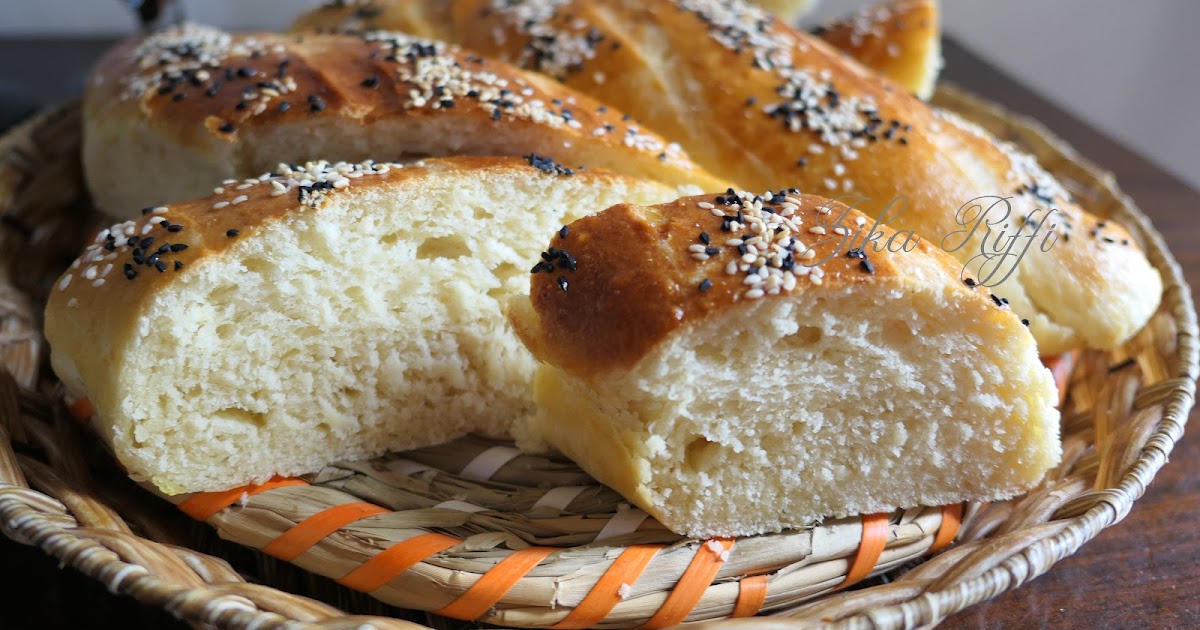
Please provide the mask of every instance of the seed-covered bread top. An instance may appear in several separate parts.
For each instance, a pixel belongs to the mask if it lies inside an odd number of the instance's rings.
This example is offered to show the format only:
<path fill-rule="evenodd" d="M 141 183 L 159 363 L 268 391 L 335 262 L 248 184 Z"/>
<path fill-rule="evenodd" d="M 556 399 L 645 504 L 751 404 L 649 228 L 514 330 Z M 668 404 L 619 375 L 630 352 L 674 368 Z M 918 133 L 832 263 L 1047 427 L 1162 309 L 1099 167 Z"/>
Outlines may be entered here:
<path fill-rule="evenodd" d="M 206 258 L 219 256 L 238 240 L 302 207 L 320 211 L 330 196 L 351 192 L 355 195 L 386 194 L 390 187 L 403 186 L 404 180 L 425 178 L 440 171 L 452 173 L 475 170 L 520 169 L 529 171 L 531 176 L 572 177 L 578 172 L 543 156 L 529 155 L 523 158 L 481 157 L 432 158 L 408 164 L 382 162 L 281 164 L 273 171 L 251 178 L 224 181 L 210 196 L 195 200 L 141 209 L 139 218 L 118 223 L 100 231 L 56 283 L 47 309 L 74 308 L 97 303 L 97 293 L 105 293 L 104 304 L 127 310 L 194 264 Z M 617 176 L 601 171 L 586 171 L 586 178 L 610 179 Z M 354 252 L 344 252 L 345 264 L 354 265 Z M 390 274 L 399 270 L 379 270 Z"/>
<path fill-rule="evenodd" d="M 898 229 L 911 229 L 973 267 L 982 282 L 995 287 L 1028 320 L 1042 352 L 1050 356 L 1076 347 L 1113 348 L 1132 337 L 1158 308 L 1162 287 L 1161 278 L 1122 225 L 1088 213 L 1032 156 L 952 114 L 939 111 L 815 37 L 800 32 L 760 8 L 742 0 L 450 0 L 452 41 L 553 76 L 567 85 L 625 109 L 679 143 L 699 165 L 751 191 L 790 186 L 823 196 L 853 195 L 867 198 L 859 208 L 877 217 L 896 199 L 905 207 L 888 224 Z M 1020 257 L 1005 249 L 1015 241 L 1022 247 L 1036 240 Z"/>
<path fill-rule="evenodd" d="M 678 186 L 694 184 L 703 189 L 726 185 L 692 164 L 682 150 L 619 111 L 543 77 L 447 44 L 396 32 L 284 35 L 267 33 L 233 34 L 205 26 L 186 24 L 117 46 L 98 63 L 85 98 L 85 165 L 90 186 L 100 205 L 112 214 L 114 205 L 163 202 L 205 194 L 199 181 L 256 175 L 280 162 L 301 162 L 317 159 L 360 161 L 364 159 L 391 160 L 450 154 L 515 155 L 536 152 L 572 166 L 601 167 Z M 179 165 L 155 178 L 137 177 L 128 160 L 148 160 L 146 153 Z"/>
<path fill-rule="evenodd" d="M 650 207 L 621 205 L 579 220 L 559 231 L 532 271 L 531 300 L 534 313 L 515 311 L 518 332 L 538 357 L 578 375 L 599 374 L 631 367 L 667 336 L 751 300 L 768 300 L 803 294 L 814 300 L 824 291 L 838 292 L 844 286 L 880 287 L 881 295 L 906 282 L 944 283 L 954 277 L 953 290 L 977 294 L 981 314 L 1017 321 L 1006 300 L 980 285 L 953 258 L 913 234 L 874 225 L 872 219 L 836 201 L 786 190 L 759 195 L 731 190 L 723 194 L 698 196 Z"/>

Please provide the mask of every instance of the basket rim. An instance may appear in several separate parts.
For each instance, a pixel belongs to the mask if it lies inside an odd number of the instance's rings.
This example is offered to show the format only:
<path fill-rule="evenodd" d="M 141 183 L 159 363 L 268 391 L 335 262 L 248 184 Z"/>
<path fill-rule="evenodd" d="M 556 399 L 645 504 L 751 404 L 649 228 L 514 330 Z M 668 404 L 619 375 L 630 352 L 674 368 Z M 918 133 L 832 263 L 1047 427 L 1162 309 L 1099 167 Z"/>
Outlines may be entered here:
<path fill-rule="evenodd" d="M 1040 123 L 1006 111 L 942 81 L 938 89 L 959 92 L 960 97 L 978 100 L 1005 117 L 1024 120 L 1060 150 L 1096 173 L 1097 181 L 1128 210 L 1122 220 L 1144 240 L 1147 256 L 1164 277 L 1164 301 L 1172 300 L 1170 314 L 1179 328 L 1179 347 L 1171 378 L 1158 385 L 1165 414 L 1139 455 L 1136 465 L 1123 475 L 1115 487 L 1105 489 L 1106 498 L 1075 518 L 1061 531 L 1013 551 L 1007 559 L 983 573 L 946 590 L 924 593 L 904 603 L 871 608 L 836 621 L 834 627 L 891 627 L 934 624 L 971 605 L 1021 585 L 1043 573 L 1106 528 L 1122 520 L 1163 465 L 1182 432 L 1194 399 L 1198 356 L 1196 312 L 1191 292 L 1180 266 L 1148 218 L 1117 185 L 1113 176 L 1079 155 Z M 50 555 L 109 585 L 110 591 L 130 596 L 144 603 L 178 613 L 167 599 L 150 597 L 150 582 L 157 582 L 159 588 L 174 586 L 169 582 L 120 559 L 94 540 L 86 539 L 46 522 L 39 524 L 40 513 L 29 505 L 45 506 L 47 511 L 70 513 L 60 501 L 33 489 L 0 484 L 0 510 L 6 535 L 16 541 L 37 543 Z M 275 625 L 285 620 L 276 613 L 233 604 L 237 598 L 218 594 L 210 600 L 217 604 L 206 614 L 181 614 L 192 622 L 230 624 L 236 626 Z M 45 109 L 8 130 L 0 140 L 0 153 L 8 150 L 20 137 L 73 107 L 72 102 Z M 79 546 L 51 545 L 51 536 L 66 534 L 87 548 L 110 553 L 114 562 L 103 565 Z M 743 623 L 780 623 L 780 619 L 756 619 L 701 622 L 730 628 Z M 1034 557 L 1050 557 L 1050 561 L 1039 566 L 1028 559 Z M 287 621 L 309 627 L 329 627 L 321 624 Z M 123 569 L 111 570 L 115 563 L 124 564 Z M 0 447 L 11 449 L 11 439 Z M 409 622 L 387 620 L 413 627 Z"/>

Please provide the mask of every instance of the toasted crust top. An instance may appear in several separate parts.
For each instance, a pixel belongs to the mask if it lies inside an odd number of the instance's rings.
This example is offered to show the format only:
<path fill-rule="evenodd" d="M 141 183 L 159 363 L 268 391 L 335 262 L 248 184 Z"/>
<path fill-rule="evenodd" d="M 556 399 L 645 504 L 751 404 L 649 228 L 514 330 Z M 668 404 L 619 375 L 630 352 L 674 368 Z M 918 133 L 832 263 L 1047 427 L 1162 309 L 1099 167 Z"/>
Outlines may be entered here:
<path fill-rule="evenodd" d="M 191 266 L 207 258 L 219 256 L 235 244 L 268 224 L 300 209 L 319 211 L 335 197 L 350 197 L 382 191 L 398 193 L 412 190 L 429 178 L 463 177 L 484 178 L 496 172 L 521 170 L 533 177 L 571 177 L 612 180 L 623 177 L 604 171 L 576 171 L 541 156 L 530 155 L 525 158 L 493 157 L 461 157 L 429 159 L 410 164 L 386 163 L 343 163 L 313 162 L 303 165 L 280 164 L 277 170 L 252 179 L 224 181 L 212 196 L 143 210 L 140 218 L 104 228 L 56 282 L 47 307 L 48 313 L 97 303 L 120 304 L 127 309 L 187 272 Z"/>
<path fill-rule="evenodd" d="M 360 33 L 284 35 L 265 33 L 235 34 L 188 23 L 141 40 L 128 41 L 108 53 L 97 65 L 88 94 L 89 102 L 109 108 L 137 106 L 151 125 L 172 129 L 186 142 L 197 143 L 203 135 L 237 143 L 241 129 L 291 122 L 303 123 L 318 117 L 334 117 L 367 125 L 382 118 L 451 115 L 532 129 L 552 129 L 566 141 L 585 147 L 603 147 L 637 151 L 674 168 L 695 169 L 682 149 L 636 123 L 630 116 L 554 82 L 496 60 L 490 60 L 448 44 L 395 32 L 373 31 Z"/>
<path fill-rule="evenodd" d="M 633 365 L 669 334 L 754 300 L 787 299 L 858 285 L 869 292 L 871 284 L 894 289 L 903 282 L 948 283 L 956 290 L 975 293 L 980 304 L 999 312 L 995 316 L 1016 319 L 1006 301 L 962 274 L 962 266 L 938 248 L 904 232 L 896 232 L 837 201 L 788 191 L 758 195 L 731 191 L 724 194 L 690 197 L 648 208 L 624 204 L 574 222 L 558 233 L 532 272 L 531 298 L 535 319 L 513 313 L 518 332 L 539 358 L 577 374 L 596 374 Z M 879 237 L 867 239 L 876 230 Z"/>

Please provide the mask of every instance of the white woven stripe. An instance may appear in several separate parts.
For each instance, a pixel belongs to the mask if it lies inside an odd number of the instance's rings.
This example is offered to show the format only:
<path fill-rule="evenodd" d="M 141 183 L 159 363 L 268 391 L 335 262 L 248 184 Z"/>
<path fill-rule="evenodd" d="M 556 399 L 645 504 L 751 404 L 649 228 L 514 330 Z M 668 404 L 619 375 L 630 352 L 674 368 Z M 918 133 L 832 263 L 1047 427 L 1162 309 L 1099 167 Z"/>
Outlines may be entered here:
<path fill-rule="evenodd" d="M 628 509 L 624 510 L 619 510 L 609 521 L 596 536 L 595 541 L 599 541 L 631 533 L 637 530 L 641 523 L 648 518 L 648 514 L 639 509 Z"/>
<path fill-rule="evenodd" d="M 481 481 L 488 480 L 501 468 L 510 461 L 522 454 L 520 450 L 510 446 L 496 445 L 482 452 L 467 464 L 460 473 L 461 477 Z"/>
<path fill-rule="evenodd" d="M 397 458 L 386 462 L 385 466 L 389 471 L 398 475 L 406 476 L 433 469 L 432 467 L 415 461 L 401 458 Z"/>
<path fill-rule="evenodd" d="M 546 493 L 532 506 L 532 510 L 545 509 L 552 509 L 561 512 L 565 511 L 568 505 L 585 490 L 588 488 L 584 486 L 565 486 L 552 489 Z"/>
<path fill-rule="evenodd" d="M 449 500 L 436 505 L 435 508 L 449 509 L 464 512 L 475 513 L 489 510 L 488 508 L 457 500 Z"/>

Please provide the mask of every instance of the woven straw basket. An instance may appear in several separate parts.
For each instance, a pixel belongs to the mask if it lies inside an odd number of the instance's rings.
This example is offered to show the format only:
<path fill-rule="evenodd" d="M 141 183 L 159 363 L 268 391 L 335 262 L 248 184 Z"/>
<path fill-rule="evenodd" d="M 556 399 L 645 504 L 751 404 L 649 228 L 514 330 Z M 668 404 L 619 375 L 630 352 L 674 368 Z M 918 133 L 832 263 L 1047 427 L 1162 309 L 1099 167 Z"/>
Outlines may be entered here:
<path fill-rule="evenodd" d="M 85 428 L 86 409 L 70 405 L 48 367 L 39 316 L 48 288 L 98 220 L 87 202 L 78 161 L 80 122 L 76 105 L 45 112 L 0 139 L 0 477 L 0 519 L 7 537 L 30 544 L 123 594 L 202 626 L 264 628 L 311 624 L 323 628 L 461 626 L 457 619 L 520 627 L 661 627 L 705 619 L 724 630 L 753 625 L 799 627 L 827 621 L 844 627 L 922 627 L 1038 576 L 1127 513 L 1178 441 L 1193 400 L 1197 363 L 1197 322 L 1190 292 L 1161 238 L 1114 182 L 1035 123 L 1010 115 L 946 85 L 935 100 L 1030 150 L 1095 213 L 1120 220 L 1134 232 L 1167 285 L 1161 310 L 1144 330 L 1117 352 L 1074 355 L 1063 416 L 1063 462 L 1028 496 L 1004 503 L 926 507 L 824 523 L 812 529 L 733 540 L 698 541 L 677 537 L 563 460 L 522 455 L 509 445 L 468 438 L 448 445 L 361 462 L 339 462 L 314 475 L 223 492 L 162 498 L 128 481 Z"/>

